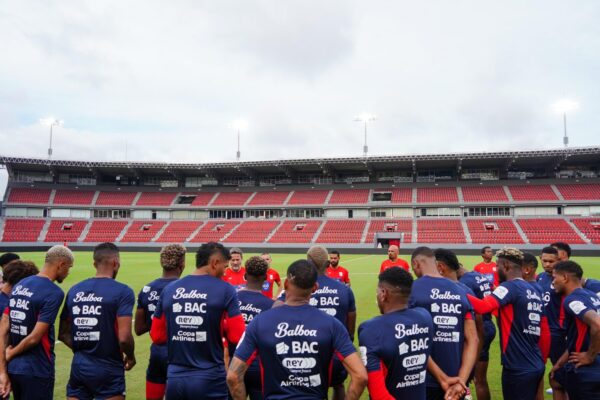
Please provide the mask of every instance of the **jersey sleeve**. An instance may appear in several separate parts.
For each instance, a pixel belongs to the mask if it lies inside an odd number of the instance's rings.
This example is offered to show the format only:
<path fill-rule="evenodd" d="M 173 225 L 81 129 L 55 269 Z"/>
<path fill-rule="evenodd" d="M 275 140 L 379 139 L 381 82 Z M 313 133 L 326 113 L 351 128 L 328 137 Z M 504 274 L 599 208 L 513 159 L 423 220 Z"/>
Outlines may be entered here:
<path fill-rule="evenodd" d="M 130 287 L 125 287 L 122 294 L 119 299 L 119 302 L 117 312 L 118 317 L 128 316 L 132 316 L 135 300 L 135 296 L 133 291 Z"/>
<path fill-rule="evenodd" d="M 333 344 L 334 354 L 341 360 L 356 352 L 356 351 L 348 333 L 347 329 L 343 326 L 341 322 L 336 319 L 332 319 L 333 325 Z"/>
<path fill-rule="evenodd" d="M 257 326 L 259 323 L 259 318 L 255 318 L 248 326 L 237 345 L 236 351 L 234 356 L 247 363 L 247 364 L 251 364 L 257 353 L 258 349 L 258 343 Z"/>
<path fill-rule="evenodd" d="M 279 273 L 275 270 L 273 270 L 273 281 L 277 283 L 279 287 L 281 284 L 281 279 Z"/>
<path fill-rule="evenodd" d="M 144 291 L 151 289 L 147 286 L 144 286 L 140 291 L 137 297 L 137 309 L 145 309 L 146 307 L 145 297 L 146 298 Z"/>
<path fill-rule="evenodd" d="M 351 312 L 355 312 L 356 310 L 356 304 L 355 297 L 352 290 L 349 287 L 348 289 L 349 302 L 348 311 Z"/>
<path fill-rule="evenodd" d="M 514 290 L 511 290 L 510 282 L 504 282 L 493 291 L 491 295 L 496 299 L 500 306 L 504 306 L 513 302 L 513 296 Z"/>
<path fill-rule="evenodd" d="M 45 300 L 39 312 L 38 317 L 38 322 L 43 322 L 49 324 L 53 324 L 55 321 L 64 298 L 64 293 L 61 291 L 56 291 L 48 296 Z"/>
<path fill-rule="evenodd" d="M 368 321 L 360 325 L 358 332 L 359 346 L 361 358 L 368 372 L 381 371 L 381 360 L 378 354 L 379 345 L 381 341 L 379 337 L 379 331 L 376 329 L 370 329 L 372 324 Z"/>
<path fill-rule="evenodd" d="M 583 322 L 584 315 L 591 310 L 595 311 L 592 307 L 591 309 L 587 303 L 584 300 L 574 296 L 568 296 L 564 303 L 563 307 L 566 313 L 582 321 Z"/>
<path fill-rule="evenodd" d="M 230 284 L 227 288 L 227 292 L 225 296 L 225 309 L 229 318 L 236 316 L 241 314 L 239 307 L 239 301 L 235 289 Z"/>

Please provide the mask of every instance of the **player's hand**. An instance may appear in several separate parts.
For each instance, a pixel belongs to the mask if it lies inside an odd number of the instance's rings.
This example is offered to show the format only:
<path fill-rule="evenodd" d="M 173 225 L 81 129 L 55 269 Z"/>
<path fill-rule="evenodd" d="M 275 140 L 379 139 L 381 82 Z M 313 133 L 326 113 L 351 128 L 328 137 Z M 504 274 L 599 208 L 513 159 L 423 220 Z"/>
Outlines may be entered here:
<path fill-rule="evenodd" d="M 459 377 L 446 377 L 440 384 L 444 392 L 448 391 L 452 386 L 456 384 L 460 384 L 464 389 L 466 392 L 466 386 Z"/>
<path fill-rule="evenodd" d="M 451 386 L 449 388 L 445 393 L 444 399 L 447 400 L 457 400 L 461 399 L 466 392 L 466 391 L 462 383 L 458 382 Z"/>
<path fill-rule="evenodd" d="M 586 352 L 573 352 L 575 353 L 570 353 L 568 361 L 576 365 L 574 366 L 577 368 L 592 364 L 595 360 L 594 358 L 590 357 L 588 353 Z"/>
<path fill-rule="evenodd" d="M 0 396 L 3 398 L 7 397 L 10 393 L 11 389 L 11 383 L 7 373 L 3 373 L 1 374 L 0 375 Z"/>
<path fill-rule="evenodd" d="M 132 358 L 128 358 L 125 354 L 124 357 L 124 369 L 127 371 L 131 370 L 136 364 L 136 362 L 135 355 L 132 356 Z"/>
<path fill-rule="evenodd" d="M 12 345 L 10 345 L 6 348 L 5 353 L 5 358 L 7 363 L 11 361 L 13 358 L 14 357 L 13 350 L 14 349 Z"/>
<path fill-rule="evenodd" d="M 549 377 L 550 379 L 554 379 L 554 376 L 557 371 L 561 368 L 562 368 L 562 365 L 559 365 L 559 363 L 556 363 L 552 368 L 549 373 Z"/>

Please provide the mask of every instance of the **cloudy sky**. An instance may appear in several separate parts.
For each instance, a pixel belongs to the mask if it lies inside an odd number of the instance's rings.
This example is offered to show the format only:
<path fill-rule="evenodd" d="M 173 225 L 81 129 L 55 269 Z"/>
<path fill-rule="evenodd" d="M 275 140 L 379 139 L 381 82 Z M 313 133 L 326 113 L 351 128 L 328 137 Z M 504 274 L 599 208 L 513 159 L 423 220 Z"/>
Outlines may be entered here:
<path fill-rule="evenodd" d="M 137 160 L 192 162 L 232 161 L 235 157 L 235 134 L 230 122 L 241 117 L 249 122 L 242 136 L 242 160 L 361 155 L 362 127 L 352 119 L 363 111 L 378 115 L 369 128 L 369 152 L 375 155 L 562 147 L 562 118 L 551 107 L 556 100 L 567 97 L 578 101 L 579 109 L 569 114 L 570 139 L 573 146 L 597 145 L 600 122 L 600 30 L 598 1 L 350 1 L 270 0 L 168 1 L 65 1 L 0 1 L 0 151 L 1 155 L 46 157 L 49 129 L 38 121 L 51 115 L 66 121 L 54 133 L 54 159 Z"/>

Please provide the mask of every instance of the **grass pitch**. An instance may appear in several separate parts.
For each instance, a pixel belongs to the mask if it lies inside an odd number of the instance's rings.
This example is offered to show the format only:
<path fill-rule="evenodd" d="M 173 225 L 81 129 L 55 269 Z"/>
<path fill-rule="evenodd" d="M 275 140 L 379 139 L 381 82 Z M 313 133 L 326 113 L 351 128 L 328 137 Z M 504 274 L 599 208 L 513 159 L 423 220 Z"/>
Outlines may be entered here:
<path fill-rule="evenodd" d="M 356 299 L 358 320 L 357 327 L 361 322 L 379 314 L 375 299 L 376 280 L 380 264 L 386 255 L 343 255 L 340 264 L 349 269 L 352 286 Z M 127 252 L 121 254 L 121 268 L 119 272 L 118 280 L 130 286 L 137 295 L 144 285 L 161 275 L 158 252 L 144 253 Z M 145 398 L 145 371 L 148 364 L 150 337 L 146 334 L 136 338 L 136 351 L 137 365 L 126 374 L 127 382 L 127 397 L 136 400 Z M 54 393 L 57 399 L 65 398 L 66 386 L 69 375 L 72 356 L 71 351 L 61 343 L 57 343 L 55 348 L 56 356 L 56 381 Z M 93 276 L 95 272 L 92 262 L 91 252 L 77 252 L 74 268 L 61 287 L 66 293 L 71 286 L 84 279 Z M 497 399 L 502 398 L 500 381 L 501 371 L 498 339 L 498 335 L 491 347 L 488 379 L 493 398 Z M 575 257 L 574 260 L 580 263 L 584 269 L 585 276 L 600 279 L 600 257 Z M 272 254 L 274 268 L 278 270 L 283 278 L 288 265 L 293 261 L 305 257 L 301 254 Z M 40 267 L 43 263 L 43 253 L 39 252 L 21 253 L 21 258 L 33 261 Z M 460 261 L 469 269 L 481 260 L 479 256 L 459 256 Z M 194 254 L 188 254 L 184 275 L 194 270 Z M 362 398 L 369 399 L 366 391 Z M 252 256 L 248 253 L 245 257 Z M 406 259 L 406 255 L 401 256 Z M 472 390 L 474 396 L 474 386 Z"/>

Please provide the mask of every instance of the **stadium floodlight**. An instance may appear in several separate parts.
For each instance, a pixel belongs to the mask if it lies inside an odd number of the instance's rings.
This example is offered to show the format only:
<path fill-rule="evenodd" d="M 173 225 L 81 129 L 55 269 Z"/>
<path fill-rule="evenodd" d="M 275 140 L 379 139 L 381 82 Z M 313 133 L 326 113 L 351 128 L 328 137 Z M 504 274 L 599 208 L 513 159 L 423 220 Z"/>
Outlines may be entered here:
<path fill-rule="evenodd" d="M 563 99 L 554 103 L 553 107 L 556 112 L 563 115 L 563 124 L 564 130 L 563 143 L 565 147 L 569 147 L 568 146 L 569 141 L 567 133 L 567 112 L 573 111 L 577 109 L 579 105 L 576 101 L 569 99 Z"/>
<path fill-rule="evenodd" d="M 48 150 L 48 159 L 51 159 L 52 155 L 52 151 L 53 131 L 53 127 L 57 126 L 55 127 L 63 126 L 65 121 L 57 119 L 53 117 L 47 117 L 49 118 L 44 118 L 39 121 L 43 124 L 50 127 L 49 147 Z"/>
<path fill-rule="evenodd" d="M 241 156 L 240 147 L 240 131 L 245 131 L 248 127 L 248 123 L 246 120 L 242 119 L 237 119 L 233 121 L 231 125 L 233 129 L 237 132 L 237 144 L 236 161 L 240 161 Z"/>
<path fill-rule="evenodd" d="M 376 115 L 368 113 L 361 113 L 360 115 L 356 116 L 354 120 L 358 122 L 364 123 L 364 140 L 363 153 L 364 157 L 366 157 L 368 153 L 367 134 L 367 126 L 369 122 L 376 120 Z"/>

